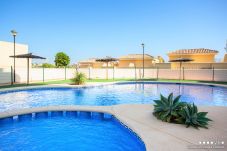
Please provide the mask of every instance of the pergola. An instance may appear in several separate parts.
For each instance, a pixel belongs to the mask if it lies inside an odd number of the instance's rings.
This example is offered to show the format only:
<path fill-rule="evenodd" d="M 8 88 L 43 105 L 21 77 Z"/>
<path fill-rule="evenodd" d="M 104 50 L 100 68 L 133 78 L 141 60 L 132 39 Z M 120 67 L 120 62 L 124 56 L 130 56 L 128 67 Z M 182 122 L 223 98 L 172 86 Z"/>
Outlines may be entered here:
<path fill-rule="evenodd" d="M 113 63 L 117 61 L 118 61 L 118 59 L 106 56 L 105 58 L 96 59 L 97 62 L 102 62 L 106 63 L 106 79 L 108 79 L 108 65 L 110 62 Z M 114 73 L 114 64 L 113 66 L 113 75 Z M 114 76 L 113 77 L 114 79 Z"/>
<path fill-rule="evenodd" d="M 46 59 L 46 58 L 35 55 L 31 54 L 33 53 L 29 53 L 27 54 L 23 54 L 12 56 L 9 57 L 16 58 L 23 58 L 27 59 L 27 84 L 29 84 L 29 62 L 30 60 L 28 59 Z"/>
<path fill-rule="evenodd" d="M 171 60 L 168 62 L 179 62 L 180 64 L 180 74 L 179 78 L 181 81 L 181 71 L 182 63 L 185 62 L 189 62 L 193 61 L 193 59 L 187 58 L 178 58 L 176 59 Z"/>

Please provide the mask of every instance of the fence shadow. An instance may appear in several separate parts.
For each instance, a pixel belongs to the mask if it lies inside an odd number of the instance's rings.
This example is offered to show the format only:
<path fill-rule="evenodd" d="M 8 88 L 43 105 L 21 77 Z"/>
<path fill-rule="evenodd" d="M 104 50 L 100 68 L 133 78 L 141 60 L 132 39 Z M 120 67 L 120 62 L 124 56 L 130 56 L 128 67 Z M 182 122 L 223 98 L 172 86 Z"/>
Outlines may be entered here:
<path fill-rule="evenodd" d="M 0 68 L 0 83 L 2 84 L 6 84 L 11 83 L 11 71 L 4 70 L 3 68 Z"/>

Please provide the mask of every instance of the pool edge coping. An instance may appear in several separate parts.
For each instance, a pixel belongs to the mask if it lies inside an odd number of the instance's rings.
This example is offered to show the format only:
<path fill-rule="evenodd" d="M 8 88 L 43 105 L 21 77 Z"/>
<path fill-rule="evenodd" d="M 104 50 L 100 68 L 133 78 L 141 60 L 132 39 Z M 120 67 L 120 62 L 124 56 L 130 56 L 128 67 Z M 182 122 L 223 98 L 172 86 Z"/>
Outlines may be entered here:
<path fill-rule="evenodd" d="M 100 86 L 111 85 L 115 84 L 128 83 L 144 83 L 165 84 L 181 84 L 190 85 L 211 86 L 222 87 L 227 88 L 227 85 L 221 84 L 208 83 L 204 83 L 198 82 L 199 83 L 187 82 L 178 82 L 160 81 L 117 81 L 115 82 L 103 82 L 92 84 L 90 83 L 86 85 L 79 85 L 61 84 L 50 84 L 46 85 L 30 86 L 17 87 L 7 88 L 0 89 L 0 92 L 4 92 L 18 90 L 26 90 L 40 88 L 86 88 Z"/>
<path fill-rule="evenodd" d="M 30 86 L 16 87 L 8 88 L 4 88 L 0 89 L 0 92 L 4 92 L 18 90 L 26 90 L 40 88 L 84 88 L 91 87 L 102 86 L 114 84 L 119 82 L 107 82 L 105 83 L 84 85 L 78 85 L 62 84 L 50 84 L 44 85 Z"/>

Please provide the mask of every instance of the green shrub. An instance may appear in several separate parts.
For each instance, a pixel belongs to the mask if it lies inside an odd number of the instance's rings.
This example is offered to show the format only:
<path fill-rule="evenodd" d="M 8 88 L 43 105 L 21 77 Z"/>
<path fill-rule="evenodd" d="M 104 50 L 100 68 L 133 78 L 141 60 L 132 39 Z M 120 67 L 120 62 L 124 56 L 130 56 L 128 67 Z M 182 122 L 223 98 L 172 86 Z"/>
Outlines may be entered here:
<path fill-rule="evenodd" d="M 186 126 L 187 127 L 192 126 L 196 128 L 200 127 L 207 128 L 208 128 L 207 126 L 209 121 L 213 121 L 212 120 L 206 117 L 206 116 L 208 112 L 198 112 L 197 106 L 193 104 L 188 104 L 179 112 L 180 116 L 176 121 L 178 122 L 176 123 L 185 124 Z"/>
<path fill-rule="evenodd" d="M 83 73 L 77 72 L 75 75 L 75 76 L 72 80 L 74 84 L 79 85 L 84 84 L 86 81 L 86 75 Z"/>
<path fill-rule="evenodd" d="M 154 105 L 154 110 L 153 115 L 157 117 L 159 119 L 166 122 L 174 122 L 176 118 L 180 117 L 179 116 L 178 112 L 187 104 L 185 102 L 181 102 L 179 101 L 180 97 L 180 95 L 173 99 L 173 93 L 171 93 L 167 98 L 162 95 L 160 95 L 160 100 L 155 100 L 153 101 L 157 104 Z"/>
<path fill-rule="evenodd" d="M 180 96 L 177 96 L 174 100 L 173 97 L 173 93 L 171 93 L 167 98 L 162 95 L 161 94 L 160 100 L 154 100 L 155 104 L 154 105 L 154 110 L 153 115 L 159 119 L 163 121 L 172 123 L 185 124 L 186 126 L 187 127 L 192 126 L 196 128 L 200 127 L 207 128 L 208 122 L 211 121 L 210 119 L 206 117 L 207 113 L 208 112 L 198 112 L 197 106 L 193 104 L 191 104 L 184 102 L 180 102 Z"/>

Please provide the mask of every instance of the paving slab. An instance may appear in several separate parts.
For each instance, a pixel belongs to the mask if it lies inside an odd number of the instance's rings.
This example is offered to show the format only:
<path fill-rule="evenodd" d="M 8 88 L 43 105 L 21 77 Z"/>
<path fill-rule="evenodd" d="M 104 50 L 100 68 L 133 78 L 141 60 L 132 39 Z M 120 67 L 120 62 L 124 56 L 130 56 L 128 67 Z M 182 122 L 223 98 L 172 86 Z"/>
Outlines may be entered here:
<path fill-rule="evenodd" d="M 226 132 L 227 124 L 226 118 L 227 112 L 227 107 L 198 107 L 202 111 L 208 111 L 208 117 L 214 120 L 209 124 L 209 129 L 205 129 L 201 128 L 199 130 L 191 127 L 187 128 L 184 125 L 167 123 L 156 119 L 152 114 L 153 109 L 153 105 L 118 105 L 113 108 L 115 115 L 120 119 L 128 119 L 123 121 L 132 127 L 133 127 L 138 134 L 145 134 L 141 137 L 145 140 L 149 139 L 147 143 L 152 147 L 150 148 L 154 149 L 154 144 L 156 144 L 155 150 L 163 150 L 165 146 L 167 150 L 193 150 L 188 148 L 195 145 L 200 145 L 199 143 L 207 142 L 207 141 L 215 143 L 227 142 L 227 130 Z M 169 138 L 169 142 L 166 146 L 165 140 L 167 138 Z M 144 130 L 143 127 L 148 127 L 149 131 Z M 224 149 L 218 149 L 221 150 L 227 150 L 226 145 L 224 145 Z M 165 145 L 163 146 L 158 142 L 163 142 Z M 154 133 L 154 131 L 159 133 L 161 134 Z M 167 146 L 171 144 L 173 146 Z M 214 148 L 209 150 L 215 150 Z M 134 123 L 138 123 L 137 125 Z M 160 146 L 161 148 L 157 147 Z M 203 149 L 198 149 L 201 150 Z"/>

